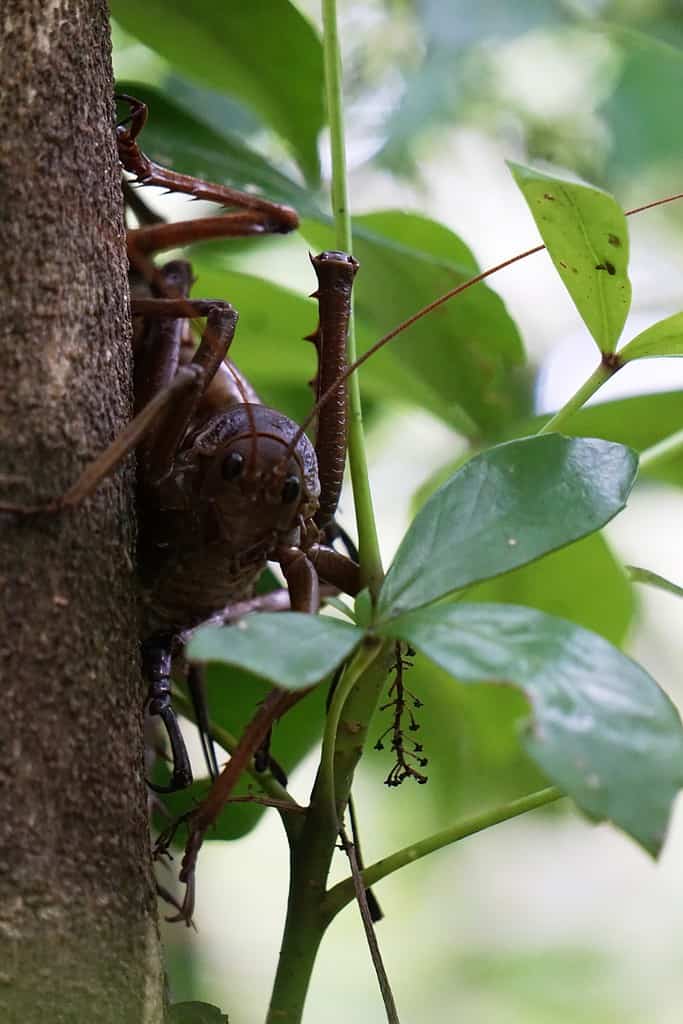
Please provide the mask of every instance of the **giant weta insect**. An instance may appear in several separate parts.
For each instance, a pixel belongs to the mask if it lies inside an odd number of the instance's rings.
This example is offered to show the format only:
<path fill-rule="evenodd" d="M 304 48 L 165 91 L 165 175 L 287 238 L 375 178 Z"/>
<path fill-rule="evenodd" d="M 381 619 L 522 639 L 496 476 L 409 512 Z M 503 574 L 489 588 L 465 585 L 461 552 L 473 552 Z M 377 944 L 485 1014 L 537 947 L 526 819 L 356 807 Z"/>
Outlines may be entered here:
<path fill-rule="evenodd" d="M 116 128 L 121 166 L 141 185 L 153 184 L 230 207 L 226 214 L 187 222 L 146 224 L 128 232 L 127 243 L 132 276 L 131 312 L 134 320 L 135 412 L 132 422 L 61 497 L 41 506 L 1 508 L 26 513 L 53 512 L 80 504 L 134 449 L 138 456 L 139 565 L 142 593 L 143 670 L 149 685 L 146 708 L 164 723 L 172 749 L 173 771 L 168 785 L 154 788 L 167 792 L 190 785 L 193 775 L 170 697 L 170 672 L 180 633 L 218 614 L 228 620 L 233 606 L 248 610 L 283 606 L 282 593 L 254 598 L 254 586 L 269 561 L 279 563 L 287 584 L 286 607 L 315 614 L 320 606 L 320 581 L 353 596 L 359 591 L 360 577 L 358 563 L 334 550 L 329 541 L 346 460 L 346 338 L 352 285 L 358 264 L 349 254 L 327 251 L 312 260 L 318 278 L 319 326 L 311 336 L 318 353 L 317 396 L 324 396 L 318 413 L 315 449 L 296 422 L 263 404 L 227 357 L 237 322 L 237 313 L 226 300 L 190 300 L 191 267 L 179 259 L 157 269 L 149 257 L 155 252 L 208 237 L 242 236 L 295 230 L 299 222 L 295 211 L 264 199 L 165 169 L 142 154 L 136 140 L 147 118 L 147 106 L 130 96 L 119 96 L 130 108 L 129 117 Z M 189 849 L 195 859 L 203 834 L 220 811 L 238 777 L 267 740 L 273 723 L 304 695 L 274 688 L 258 709 L 205 802 L 191 815 Z M 193 352 L 188 319 L 206 318 L 199 347 Z M 189 922 L 193 903 L 191 883 L 180 916 Z"/>
<path fill-rule="evenodd" d="M 288 585 L 290 607 L 297 611 L 316 612 L 319 605 L 318 576 L 351 595 L 359 588 L 358 566 L 320 541 L 336 510 L 344 469 L 346 445 L 346 389 L 341 383 L 337 400 L 320 411 L 315 452 L 295 422 L 260 404 L 252 388 L 226 358 L 238 316 L 227 302 L 190 300 L 191 267 L 179 260 L 158 269 L 148 260 L 151 252 L 208 237 L 240 236 L 294 230 L 298 215 L 288 207 L 172 172 L 148 160 L 135 141 L 146 120 L 146 106 L 130 97 L 119 97 L 130 105 L 130 127 L 116 127 L 121 164 L 142 184 L 154 184 L 238 209 L 220 216 L 179 223 L 146 225 L 128 233 L 129 261 L 152 297 L 133 296 L 130 307 L 135 319 L 136 407 L 142 430 L 138 437 L 138 502 L 141 523 L 140 572 L 143 590 L 143 664 L 150 685 L 149 711 L 162 717 L 172 745 L 175 769 L 167 790 L 181 788 L 191 781 L 189 763 L 170 702 L 170 668 L 175 636 L 235 602 L 250 598 L 267 561 L 279 562 Z M 324 253 L 312 260 L 319 280 L 320 326 L 313 336 L 319 354 L 318 393 L 343 370 L 351 287 L 358 264 L 344 253 Z M 186 343 L 187 317 L 206 316 L 206 328 L 196 353 Z M 180 392 L 149 427 L 142 421 L 151 402 L 176 388 Z"/>

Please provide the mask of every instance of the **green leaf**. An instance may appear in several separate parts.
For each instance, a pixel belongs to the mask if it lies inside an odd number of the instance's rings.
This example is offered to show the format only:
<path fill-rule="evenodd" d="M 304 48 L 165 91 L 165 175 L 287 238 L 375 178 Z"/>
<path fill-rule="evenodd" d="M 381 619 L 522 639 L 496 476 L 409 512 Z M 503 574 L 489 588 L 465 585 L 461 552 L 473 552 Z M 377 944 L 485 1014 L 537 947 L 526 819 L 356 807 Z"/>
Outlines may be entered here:
<path fill-rule="evenodd" d="M 428 500 L 413 522 L 403 540 L 381 588 L 378 605 L 379 616 L 388 618 L 428 603 L 476 582 L 503 574 L 600 529 L 623 508 L 637 474 L 637 458 L 633 450 L 595 439 L 569 439 L 553 433 L 498 445 L 474 457 Z"/>
<path fill-rule="evenodd" d="M 618 561 L 601 533 L 594 534 L 518 569 L 475 586 L 467 595 L 467 601 L 524 605 L 567 619 L 599 634 L 618 646 L 623 643 L 633 618 L 636 603 L 633 588 L 623 566 Z"/>
<path fill-rule="evenodd" d="M 219 122 L 210 127 L 175 102 L 164 92 L 148 84 L 129 81 L 117 81 L 117 90 L 133 96 L 146 103 L 149 109 L 149 118 L 140 137 L 140 146 L 147 155 L 161 164 L 177 171 L 243 190 L 250 190 L 256 187 L 266 198 L 292 205 L 300 212 L 315 216 L 317 208 L 308 191 L 280 172 L 265 159 L 246 145 L 237 134 L 222 128 Z"/>
<path fill-rule="evenodd" d="M 502 300 L 483 283 L 470 288 L 397 337 L 366 366 L 383 377 L 397 398 L 416 400 L 469 436 L 494 432 L 525 408 L 525 396 L 515 383 L 511 371 L 525 359 L 519 333 Z M 390 329 L 442 294 L 477 274 L 479 268 L 469 248 L 447 228 L 423 216 L 388 210 L 353 218 L 354 252 L 361 264 L 354 288 L 356 310 L 359 326 L 359 352 L 363 352 Z M 334 248 L 334 236 L 330 228 L 305 220 L 300 229 L 315 248 Z"/>
<path fill-rule="evenodd" d="M 643 451 L 683 428 L 683 391 L 670 391 L 637 396 L 593 404 L 577 411 L 563 426 L 563 431 L 569 435 L 596 437 L 618 442 L 629 446 L 638 451 Z M 643 468 L 643 475 L 681 486 L 683 482 L 683 466 L 680 458 L 674 456 L 664 464 L 657 463 L 653 469 Z M 515 425 L 511 433 L 521 436 L 537 432 L 550 416 L 544 416 L 522 421 Z"/>
<path fill-rule="evenodd" d="M 322 88 L 323 77 L 321 44 L 311 24 L 289 0 L 221 0 L 196 0 L 189 6 L 185 0 L 148 0 L 143 4 L 128 0 L 112 0 L 112 15 L 129 32 L 165 58 L 178 70 L 190 78 L 238 98 L 253 110 L 288 142 L 308 181 L 315 187 L 319 181 L 317 137 L 324 123 Z M 288 73 L 283 57 L 293 55 L 296 59 L 296 74 Z"/>
<path fill-rule="evenodd" d="M 614 352 L 630 307 L 631 287 L 627 272 L 629 244 L 626 220 L 623 212 L 612 196 L 597 189 L 547 176 L 521 165 L 510 163 L 509 167 L 526 200 L 552 260 L 601 353 Z"/>
<path fill-rule="evenodd" d="M 355 627 L 335 619 L 294 612 L 281 612 L 249 616 L 230 627 L 208 626 L 198 630 L 188 646 L 187 655 L 190 660 L 201 662 L 218 662 L 243 668 L 286 689 L 296 690 L 313 686 L 338 666 L 362 640 L 364 633 Z"/>
<path fill-rule="evenodd" d="M 169 1009 L 169 1024 L 228 1024 L 229 1018 L 215 1005 L 202 1002 L 193 1001 L 173 1004 Z"/>
<path fill-rule="evenodd" d="M 552 781 L 566 791 L 592 820 L 610 820 L 636 839 L 650 854 L 657 855 L 663 845 L 674 797 L 683 784 L 683 729 L 675 707 L 646 671 L 600 637 L 576 625 L 535 610 L 515 606 L 457 604 L 427 609 L 409 614 L 380 628 L 383 634 L 406 640 L 461 682 L 510 683 L 523 691 L 531 706 L 532 718 L 522 736 L 525 748 Z"/>
<path fill-rule="evenodd" d="M 675 584 L 664 577 L 648 569 L 632 566 L 627 566 L 626 568 L 630 579 L 635 583 L 642 583 L 647 584 L 678 597 L 683 597 L 683 587 Z"/>
<path fill-rule="evenodd" d="M 641 358 L 664 356 L 678 356 L 683 355 L 683 313 L 677 313 L 653 325 L 642 332 L 624 346 L 618 354 L 622 361 L 626 362 Z"/>

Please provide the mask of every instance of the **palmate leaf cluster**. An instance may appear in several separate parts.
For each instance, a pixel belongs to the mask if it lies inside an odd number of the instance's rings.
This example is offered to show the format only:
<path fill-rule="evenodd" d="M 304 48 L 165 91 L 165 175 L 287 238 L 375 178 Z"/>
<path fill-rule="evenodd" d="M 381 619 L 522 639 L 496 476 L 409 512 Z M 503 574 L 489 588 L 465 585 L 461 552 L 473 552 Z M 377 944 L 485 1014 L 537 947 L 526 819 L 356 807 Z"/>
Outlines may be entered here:
<path fill-rule="evenodd" d="M 599 530 L 622 510 L 636 480 L 638 452 L 683 427 L 683 405 L 678 394 L 642 396 L 578 411 L 561 425 L 563 433 L 532 436 L 544 424 L 532 416 L 522 339 L 496 291 L 482 282 L 422 321 L 367 363 L 362 388 L 370 403 L 396 399 L 441 418 L 469 442 L 472 456 L 466 462 L 445 451 L 439 489 L 426 496 L 386 576 L 373 614 L 352 622 L 290 614 L 252 616 L 240 630 L 208 630 L 195 637 L 189 655 L 210 664 L 209 695 L 214 721 L 236 734 L 267 682 L 297 689 L 327 678 L 369 635 L 408 642 L 422 657 L 415 676 L 430 692 L 423 730 L 435 726 L 430 750 L 434 788 L 443 800 L 450 787 L 438 781 L 452 770 L 461 735 L 456 719 L 486 710 L 478 727 L 481 758 L 495 764 L 502 778 L 496 793 L 520 792 L 534 779 L 555 782 L 592 820 L 610 819 L 655 855 L 664 841 L 672 800 L 683 783 L 683 733 L 675 708 L 647 673 L 620 651 L 634 608 L 631 585 Z M 324 124 L 321 47 L 316 31 L 290 3 L 153 2 L 140 6 L 114 0 L 111 10 L 119 25 L 174 67 L 145 82 L 121 80 L 118 87 L 147 101 L 152 113 L 141 144 L 151 156 L 182 171 L 243 188 L 254 188 L 301 211 L 303 240 L 312 250 L 334 247 L 325 189 L 321 188 L 317 141 Z M 618 347 L 630 304 L 628 222 L 610 194 L 514 164 L 511 169 L 549 254 L 597 347 L 596 362 L 619 354 L 618 362 L 683 353 L 683 313 L 668 318 Z M 355 254 L 361 262 L 356 305 L 360 351 L 431 299 L 476 275 L 480 269 L 468 246 L 444 225 L 400 210 L 383 210 L 355 218 Z M 241 313 L 240 363 L 268 402 L 297 416 L 306 410 L 311 353 L 294 340 L 311 332 L 315 306 L 299 292 L 235 268 L 230 246 L 210 245 L 192 252 L 198 295 L 228 297 Z M 274 751 L 290 770 L 319 735 L 325 697 L 321 686 L 279 726 Z M 228 839 L 245 833 L 259 817 L 259 808 L 245 805 L 232 808 L 212 835 Z M 468 706 L 469 684 L 505 684 L 521 693 L 526 709 L 501 698 Z M 401 162 L 403 131 L 412 116 L 407 103 L 388 132 L 384 158 Z M 655 469 L 660 478 L 681 483 L 680 465 L 673 461 Z M 640 52 L 629 35 L 622 89 L 628 89 L 628 68 Z M 275 134 L 267 158 L 258 149 L 264 130 Z M 286 55 L 296 53 L 296 74 L 285 71 Z"/>

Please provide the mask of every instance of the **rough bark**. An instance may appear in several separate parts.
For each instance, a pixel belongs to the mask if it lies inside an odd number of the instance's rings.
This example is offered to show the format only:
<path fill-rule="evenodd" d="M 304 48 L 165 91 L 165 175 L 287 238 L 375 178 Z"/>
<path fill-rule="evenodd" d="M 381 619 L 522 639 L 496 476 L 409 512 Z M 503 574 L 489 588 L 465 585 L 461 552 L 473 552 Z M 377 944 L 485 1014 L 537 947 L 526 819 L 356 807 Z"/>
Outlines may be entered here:
<path fill-rule="evenodd" d="M 101 1024 L 157 1024 L 162 1018 L 162 978 L 149 850 L 142 762 L 141 707 L 143 692 L 138 665 L 132 548 L 134 535 L 130 466 L 76 511 L 20 521 L 0 515 L 0 1019 L 6 1024 L 97 1021 Z M 111 63 L 105 0 L 3 0 L 0 11 L 0 274 L 3 289 L 0 328 L 0 500 L 34 502 L 61 494 L 92 455 L 107 445 L 130 415 L 130 350 L 119 167 L 114 147 Z"/>

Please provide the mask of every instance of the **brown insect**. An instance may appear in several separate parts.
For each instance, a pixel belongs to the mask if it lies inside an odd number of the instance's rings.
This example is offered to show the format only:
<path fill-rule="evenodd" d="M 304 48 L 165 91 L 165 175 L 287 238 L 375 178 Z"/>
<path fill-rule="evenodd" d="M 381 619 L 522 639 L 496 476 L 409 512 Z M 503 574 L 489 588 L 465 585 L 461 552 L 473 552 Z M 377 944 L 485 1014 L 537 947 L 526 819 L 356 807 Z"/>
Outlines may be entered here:
<path fill-rule="evenodd" d="M 168 791 L 191 782 L 189 763 L 170 702 L 170 662 L 178 633 L 224 610 L 227 617 L 234 602 L 252 599 L 254 587 L 268 560 L 279 563 L 287 582 L 291 609 L 315 613 L 319 607 L 319 577 L 350 594 L 359 586 L 357 565 L 320 541 L 336 510 L 344 468 L 346 433 L 346 387 L 319 417 L 315 451 L 296 423 L 260 404 L 254 390 L 226 358 L 238 316 L 227 302 L 190 301 L 191 267 L 178 260 L 157 269 L 148 258 L 153 251 L 206 238 L 290 231 L 298 225 L 297 214 L 288 207 L 172 172 L 152 162 L 140 151 L 136 139 L 146 120 L 146 106 L 130 97 L 120 97 L 130 105 L 129 127 L 121 123 L 116 130 L 121 163 L 142 184 L 154 184 L 231 207 L 229 214 L 181 223 L 145 225 L 128 233 L 128 256 L 137 278 L 131 307 L 135 320 L 136 407 L 141 421 L 152 401 L 177 388 L 174 399 L 138 438 L 138 503 L 141 526 L 140 568 L 143 596 L 143 662 L 150 685 L 148 709 L 163 718 L 173 748 L 174 768 Z M 320 325 L 313 337 L 319 353 L 318 391 L 331 382 L 344 366 L 350 292 L 358 264 L 346 254 L 324 253 L 313 261 L 319 281 Z M 187 317 L 206 316 L 206 326 L 198 349 L 193 353 Z M 268 606 L 268 599 L 253 599 L 252 606 Z M 285 705 L 296 698 L 276 692 Z"/>
<path fill-rule="evenodd" d="M 147 106 L 130 96 L 119 96 L 129 106 L 130 114 L 116 129 L 121 165 L 142 185 L 158 185 L 230 208 L 219 216 L 179 223 L 151 222 L 128 232 L 135 361 L 135 418 L 64 495 L 47 504 L 13 511 L 53 512 L 80 504 L 135 449 L 138 457 L 139 569 L 142 594 L 141 628 L 144 673 L 149 684 L 147 710 L 162 719 L 171 744 L 174 771 L 167 785 L 155 788 L 168 792 L 191 784 L 190 763 L 171 702 L 170 671 L 182 634 L 207 619 L 229 621 L 236 605 L 241 611 L 286 607 L 313 614 L 320 606 L 320 583 L 354 596 L 361 585 L 358 563 L 333 549 L 330 542 L 346 459 L 346 382 L 339 379 L 346 365 L 346 337 L 356 260 L 344 253 L 326 252 L 311 260 L 318 278 L 319 326 L 310 337 L 318 352 L 317 397 L 324 396 L 318 416 L 315 448 L 295 422 L 261 404 L 250 385 L 227 357 L 239 316 L 227 301 L 189 299 L 192 276 L 190 264 L 176 260 L 157 268 L 150 258 L 157 251 L 211 237 L 236 237 L 294 230 L 298 224 L 296 211 L 268 200 L 167 170 L 143 155 L 136 140 L 147 118 Z M 198 810 L 190 816 L 188 852 L 181 877 L 190 884 L 180 917 L 191 920 L 193 863 L 203 835 L 222 808 L 239 775 L 267 741 L 272 724 L 305 694 L 273 689 L 248 725 L 229 763 Z M 288 590 L 255 598 L 253 590 L 268 561 L 280 564 Z M 189 320 L 199 318 L 207 322 L 195 352 Z M 209 738 L 204 746 L 212 776 L 219 774 Z"/>

